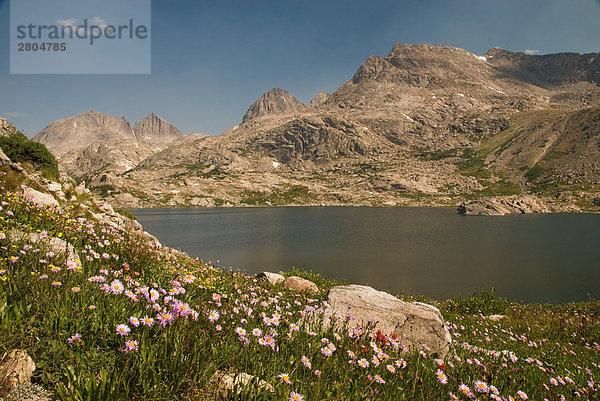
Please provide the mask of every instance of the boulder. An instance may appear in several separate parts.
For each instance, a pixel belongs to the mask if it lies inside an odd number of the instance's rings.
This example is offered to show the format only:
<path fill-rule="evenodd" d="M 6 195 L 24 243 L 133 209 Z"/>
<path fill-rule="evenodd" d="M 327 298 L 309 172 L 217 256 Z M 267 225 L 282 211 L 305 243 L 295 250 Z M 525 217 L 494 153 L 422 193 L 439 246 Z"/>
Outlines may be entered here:
<path fill-rule="evenodd" d="M 51 182 L 47 184 L 47 187 L 48 191 L 53 192 L 62 192 L 62 185 L 59 183 L 55 182 Z"/>
<path fill-rule="evenodd" d="M 285 288 L 299 292 L 318 293 L 319 290 L 316 284 L 311 281 L 305 279 L 300 277 L 295 276 L 291 276 L 284 280 L 284 286 Z"/>
<path fill-rule="evenodd" d="M 275 391 L 272 385 L 251 375 L 244 373 L 231 374 L 217 371 L 210 380 L 210 382 L 215 388 L 217 395 L 223 399 L 230 399 L 230 397 L 233 393 L 238 394 L 246 387 L 254 386 L 261 390 L 273 393 Z"/>
<path fill-rule="evenodd" d="M 285 281 L 285 277 L 281 275 L 276 273 L 268 272 L 261 272 L 256 275 L 257 278 L 266 279 L 270 284 L 275 285 Z"/>
<path fill-rule="evenodd" d="M 348 329 L 352 330 L 357 327 L 379 330 L 384 334 L 389 335 L 396 334 L 399 342 L 411 349 L 419 349 L 422 344 L 426 345 L 441 358 L 445 357 L 450 350 L 451 338 L 440 311 L 434 306 L 418 302 L 405 302 L 387 293 L 362 285 L 334 286 L 329 292 L 327 299 L 331 307 L 326 310 L 324 316 L 324 326 L 329 328 L 329 324 L 342 325 L 348 320 Z"/>
<path fill-rule="evenodd" d="M 47 206 L 45 205 L 54 206 L 60 206 L 59 203 L 52 195 L 40 192 L 31 188 L 27 187 L 24 190 L 24 196 L 40 206 Z"/>
<path fill-rule="evenodd" d="M 81 267 L 82 266 L 80 258 L 73 246 L 60 238 L 52 237 L 43 237 L 43 239 L 39 233 L 26 233 L 16 230 L 10 230 L 10 236 L 12 237 L 27 241 L 38 243 L 42 243 L 48 247 L 47 251 L 51 251 L 57 254 L 60 253 L 67 253 L 67 266 Z"/>
<path fill-rule="evenodd" d="M 505 316 L 507 315 L 502 315 L 497 314 L 493 315 L 490 315 L 486 317 L 488 320 L 492 321 L 497 322 L 507 317 Z"/>
<path fill-rule="evenodd" d="M 0 166 L 10 165 L 12 162 L 8 156 L 6 156 L 4 152 L 0 148 Z"/>
<path fill-rule="evenodd" d="M 19 385 L 30 383 L 31 377 L 36 367 L 34 362 L 24 349 L 16 349 L 11 351 L 7 357 L 0 363 L 0 397 L 3 397 L 15 389 Z"/>

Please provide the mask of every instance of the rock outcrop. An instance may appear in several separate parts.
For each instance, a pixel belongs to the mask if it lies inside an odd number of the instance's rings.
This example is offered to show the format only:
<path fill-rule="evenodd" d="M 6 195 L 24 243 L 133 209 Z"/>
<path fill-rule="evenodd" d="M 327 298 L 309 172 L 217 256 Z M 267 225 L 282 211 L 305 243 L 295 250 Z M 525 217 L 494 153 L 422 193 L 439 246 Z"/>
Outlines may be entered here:
<path fill-rule="evenodd" d="M 421 345 L 426 345 L 442 359 L 450 351 L 451 343 L 451 338 L 440 311 L 432 305 L 416 302 L 405 302 L 387 293 L 363 285 L 348 285 L 346 286 L 337 286 L 330 289 L 327 299 L 331 307 L 325 310 L 324 324 L 327 328 L 331 324 L 343 326 L 346 321 L 350 330 L 359 327 L 379 330 L 386 335 L 396 334 L 398 341 L 407 347 L 413 349 L 422 349 Z"/>
<path fill-rule="evenodd" d="M 60 206 L 58 201 L 50 194 L 41 192 L 29 187 L 25 187 L 23 191 L 24 196 L 29 199 L 33 202 L 41 206 Z"/>
<path fill-rule="evenodd" d="M 459 214 L 466 215 L 499 216 L 510 214 L 541 213 L 548 213 L 552 210 L 546 205 L 544 201 L 534 196 L 508 196 L 506 197 L 497 197 L 483 198 L 461 204 L 457 210 Z"/>

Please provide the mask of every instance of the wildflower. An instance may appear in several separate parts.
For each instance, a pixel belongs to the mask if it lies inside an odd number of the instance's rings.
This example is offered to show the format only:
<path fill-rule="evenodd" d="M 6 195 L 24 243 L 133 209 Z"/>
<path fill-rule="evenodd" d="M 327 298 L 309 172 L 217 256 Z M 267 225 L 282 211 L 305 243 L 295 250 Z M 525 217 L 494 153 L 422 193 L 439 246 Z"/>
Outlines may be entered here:
<path fill-rule="evenodd" d="M 396 367 L 402 369 L 406 367 L 406 362 L 403 358 L 400 359 L 396 361 L 395 362 Z"/>
<path fill-rule="evenodd" d="M 140 325 L 140 321 L 137 317 L 131 316 L 129 319 L 129 323 L 133 325 L 134 327 L 138 327 Z"/>
<path fill-rule="evenodd" d="M 78 333 L 76 333 L 76 334 L 68 338 L 67 342 L 70 344 L 74 342 L 82 342 L 82 335 Z"/>
<path fill-rule="evenodd" d="M 461 399 L 455 395 L 451 392 L 449 392 L 450 400 L 454 401 L 458 401 Z"/>
<path fill-rule="evenodd" d="M 290 394 L 289 401 L 304 401 L 304 397 L 303 395 L 292 391 Z"/>
<path fill-rule="evenodd" d="M 489 385 L 489 388 L 492 393 L 496 395 L 499 395 L 499 390 L 493 385 Z"/>
<path fill-rule="evenodd" d="M 4 233 L 0 232 L 0 240 L 5 239 L 6 237 L 6 235 Z"/>
<path fill-rule="evenodd" d="M 442 370 L 438 369 L 436 373 L 437 378 L 440 383 L 445 385 L 446 383 L 447 385 L 448 381 L 447 377 Z"/>
<path fill-rule="evenodd" d="M 374 381 L 378 382 L 376 383 L 384 384 L 386 383 L 384 379 L 379 375 L 375 375 L 374 377 Z"/>
<path fill-rule="evenodd" d="M 254 328 L 251 333 L 253 336 L 257 337 L 261 337 L 263 333 L 261 332 L 263 331 L 258 328 Z"/>
<path fill-rule="evenodd" d="M 157 319 L 159 323 L 160 324 L 164 327 L 168 324 L 172 323 L 174 321 L 175 317 L 173 314 L 166 311 L 162 313 L 157 315 Z"/>
<path fill-rule="evenodd" d="M 18 261 L 19 259 L 19 257 L 17 256 L 11 256 L 10 259 L 11 262 L 14 263 Z"/>
<path fill-rule="evenodd" d="M 318 377 L 320 377 L 321 373 L 321 371 L 317 369 L 317 370 L 314 371 L 314 374 Z"/>
<path fill-rule="evenodd" d="M 61 268 L 57 266 L 51 265 L 50 264 L 50 268 L 51 272 L 56 273 L 61 271 Z"/>
<path fill-rule="evenodd" d="M 528 398 L 527 394 L 522 391 L 518 390 L 520 391 L 517 391 L 518 396 L 523 400 L 527 400 Z"/>
<path fill-rule="evenodd" d="M 236 333 L 240 336 L 245 336 L 246 334 L 246 330 L 240 327 L 237 327 L 235 330 Z"/>
<path fill-rule="evenodd" d="M 306 368 L 311 369 L 312 367 L 312 365 L 310 361 L 306 356 L 302 356 L 301 361 Z"/>
<path fill-rule="evenodd" d="M 333 353 L 333 351 L 328 347 L 322 347 L 321 350 L 320 350 L 323 355 L 327 357 L 331 356 Z"/>
<path fill-rule="evenodd" d="M 67 269 L 70 270 L 76 270 L 82 268 L 76 260 L 68 260 L 67 263 Z"/>
<path fill-rule="evenodd" d="M 392 374 L 396 372 L 396 368 L 393 365 L 389 364 L 387 366 L 386 364 L 386 368 L 391 374 L 392 372 Z"/>
<path fill-rule="evenodd" d="M 475 381 L 474 383 L 475 391 L 479 392 L 480 393 L 488 393 L 489 391 L 489 389 L 486 382 L 481 381 Z"/>
<path fill-rule="evenodd" d="M 279 375 L 278 376 L 282 382 L 289 384 L 291 384 L 291 381 L 288 374 L 286 373 L 282 373 Z"/>
<path fill-rule="evenodd" d="M 96 306 L 95 305 L 92 305 L 88 306 L 88 309 L 91 310 L 95 310 L 96 308 Z"/>
<path fill-rule="evenodd" d="M 460 384 L 458 388 L 460 392 L 466 395 L 470 394 L 471 392 L 470 388 L 464 384 Z"/>
<path fill-rule="evenodd" d="M 369 367 L 369 362 L 364 358 L 362 358 L 357 361 L 358 365 L 365 369 Z"/>
<path fill-rule="evenodd" d="M 146 316 L 145 315 L 142 319 L 142 324 L 149 327 L 153 326 L 154 322 L 154 319 L 150 317 Z"/>
<path fill-rule="evenodd" d="M 122 293 L 124 289 L 124 287 L 121 281 L 117 279 L 116 279 L 112 281 L 110 285 L 110 290 L 113 294 L 117 295 Z"/>
<path fill-rule="evenodd" d="M 53 286 L 57 287 L 62 285 L 63 284 L 59 281 L 53 281 L 52 283 L 52 287 Z"/>
<path fill-rule="evenodd" d="M 116 326 L 116 333 L 120 335 L 125 336 L 129 334 L 131 330 L 126 324 L 120 324 Z"/>
<path fill-rule="evenodd" d="M 129 341 L 125 341 L 125 346 L 124 351 L 125 353 L 134 352 L 138 350 L 138 341 L 134 340 L 127 340 Z"/>

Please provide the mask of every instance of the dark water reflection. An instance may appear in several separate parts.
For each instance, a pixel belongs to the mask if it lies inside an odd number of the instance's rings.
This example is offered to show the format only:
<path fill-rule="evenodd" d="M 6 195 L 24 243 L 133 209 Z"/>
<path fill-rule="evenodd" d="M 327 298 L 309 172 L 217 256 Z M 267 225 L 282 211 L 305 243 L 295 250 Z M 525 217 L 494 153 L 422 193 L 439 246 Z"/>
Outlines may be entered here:
<path fill-rule="evenodd" d="M 216 208 L 212 209 L 137 209 L 132 211 L 143 225 L 163 243 L 207 260 L 219 261 L 221 266 L 241 268 L 249 273 L 284 270 L 297 266 L 352 283 L 368 284 L 393 293 L 423 294 L 440 299 L 476 289 L 495 287 L 499 295 L 521 301 L 560 302 L 587 300 L 587 293 L 596 298 L 600 297 L 600 215 L 524 215 L 497 217 L 459 216 L 451 209 L 417 208 Z"/>

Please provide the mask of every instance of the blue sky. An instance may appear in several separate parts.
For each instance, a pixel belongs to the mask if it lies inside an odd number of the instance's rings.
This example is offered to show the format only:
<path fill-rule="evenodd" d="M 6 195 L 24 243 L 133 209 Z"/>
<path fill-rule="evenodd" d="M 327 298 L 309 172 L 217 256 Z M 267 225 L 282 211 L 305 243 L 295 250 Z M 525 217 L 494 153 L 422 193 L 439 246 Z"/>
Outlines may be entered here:
<path fill-rule="evenodd" d="M 490 48 L 499 47 L 514 51 L 534 50 L 540 54 L 563 52 L 600 52 L 600 0 L 433 0 L 429 1 L 301 0 L 253 1 L 152 0 L 152 73 L 147 75 L 9 75 L 9 0 L 0 1 L 0 113 L 31 137 L 50 122 L 92 109 L 114 115 L 125 116 L 132 124 L 152 111 L 174 124 L 184 133 L 193 132 L 216 134 L 238 123 L 249 105 L 270 87 L 282 87 L 306 103 L 319 91 L 333 91 L 350 78 L 369 55 L 387 56 L 394 43 L 429 43 L 460 47 L 480 55 Z"/>

